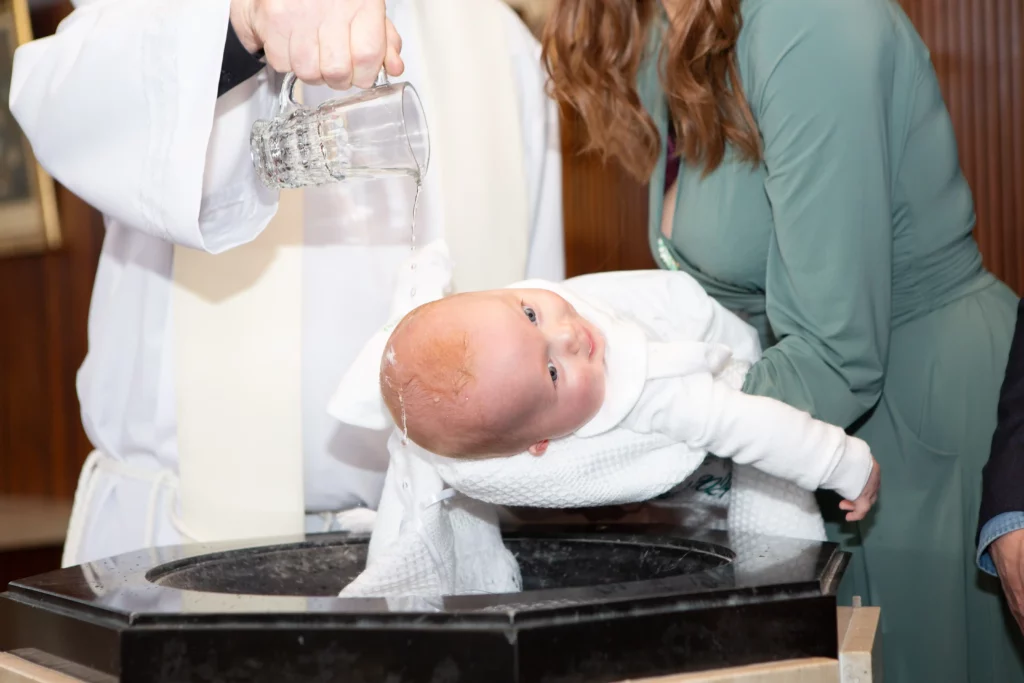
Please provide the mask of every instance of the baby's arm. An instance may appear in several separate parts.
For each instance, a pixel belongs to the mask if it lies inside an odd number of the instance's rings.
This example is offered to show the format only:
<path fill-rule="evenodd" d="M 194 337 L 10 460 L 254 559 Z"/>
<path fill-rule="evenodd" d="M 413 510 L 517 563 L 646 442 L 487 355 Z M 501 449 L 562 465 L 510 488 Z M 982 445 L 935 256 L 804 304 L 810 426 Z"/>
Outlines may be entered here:
<path fill-rule="evenodd" d="M 837 491 L 847 502 L 840 507 L 850 512 L 849 519 L 860 519 L 874 501 L 877 491 L 878 468 L 866 443 L 847 434 L 840 428 L 812 418 L 809 414 L 773 399 L 745 394 L 706 374 L 649 381 L 640 400 L 623 425 L 636 431 L 661 433 L 693 446 L 756 468 L 769 474 L 791 481 L 808 490 L 823 488 Z"/>

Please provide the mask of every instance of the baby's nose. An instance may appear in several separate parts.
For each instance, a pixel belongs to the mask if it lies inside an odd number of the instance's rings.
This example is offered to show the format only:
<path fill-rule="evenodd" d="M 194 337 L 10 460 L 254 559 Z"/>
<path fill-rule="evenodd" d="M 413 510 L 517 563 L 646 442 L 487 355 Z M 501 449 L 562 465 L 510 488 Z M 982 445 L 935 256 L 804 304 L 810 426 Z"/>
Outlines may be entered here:
<path fill-rule="evenodd" d="M 581 347 L 581 343 L 575 327 L 571 325 L 566 324 L 560 326 L 557 330 L 557 342 L 567 354 L 574 354 L 578 353 Z"/>

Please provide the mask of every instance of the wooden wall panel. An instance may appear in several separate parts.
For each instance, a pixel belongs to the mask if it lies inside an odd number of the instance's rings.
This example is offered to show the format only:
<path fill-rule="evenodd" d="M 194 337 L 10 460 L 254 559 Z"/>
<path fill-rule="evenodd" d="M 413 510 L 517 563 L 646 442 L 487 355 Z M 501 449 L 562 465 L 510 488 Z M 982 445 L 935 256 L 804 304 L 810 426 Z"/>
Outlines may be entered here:
<path fill-rule="evenodd" d="M 900 0 L 929 47 L 953 121 L 959 145 L 962 166 L 974 192 L 978 219 L 976 234 L 988 267 L 1020 293 L 1024 290 L 1024 240 L 1019 236 L 1024 229 L 1024 2 L 1020 0 Z"/>
<path fill-rule="evenodd" d="M 646 186 L 636 182 L 615 163 L 605 165 L 597 155 L 584 152 L 580 126 L 572 113 L 563 109 L 561 128 L 563 163 L 563 209 L 565 220 L 566 264 L 568 276 L 605 271 L 656 268 L 650 253 L 646 235 L 648 194 Z"/>
<path fill-rule="evenodd" d="M 978 217 L 977 237 L 988 267 L 1020 293 L 1024 290 L 1024 183 L 1024 0 L 902 0 L 903 6 L 929 46 L 957 134 L 962 165 L 974 192 Z M 612 269 L 650 267 L 646 235 L 646 199 L 643 191 L 617 168 L 604 167 L 596 156 L 578 154 L 579 134 L 572 118 L 563 116 L 563 136 L 567 257 L 570 274 Z"/>
<path fill-rule="evenodd" d="M 75 375 L 86 353 L 86 325 L 89 298 L 103 233 L 102 221 L 98 213 L 62 187 L 58 189 L 58 204 L 62 222 L 64 242 L 59 251 L 39 256 L 28 256 L 0 260 L 0 336 L 0 493 L 17 493 L 69 498 L 73 495 L 80 465 L 91 448 L 81 426 L 78 400 L 75 391 Z"/>

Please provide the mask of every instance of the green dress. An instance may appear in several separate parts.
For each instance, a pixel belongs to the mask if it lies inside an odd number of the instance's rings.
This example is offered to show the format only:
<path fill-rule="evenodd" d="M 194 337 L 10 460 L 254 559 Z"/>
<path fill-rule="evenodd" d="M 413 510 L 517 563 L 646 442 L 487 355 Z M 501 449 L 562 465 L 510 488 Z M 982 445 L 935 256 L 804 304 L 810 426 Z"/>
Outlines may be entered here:
<path fill-rule="evenodd" d="M 757 169 L 732 157 L 710 176 L 684 165 L 680 172 L 671 239 L 662 239 L 665 145 L 651 181 L 649 229 L 652 251 L 662 267 L 689 271 L 724 305 L 745 316 L 761 331 L 765 357 L 751 369 L 744 390 L 782 400 L 853 432 L 870 444 L 883 472 L 880 501 L 865 523 L 842 523 L 835 498 L 821 498 L 831 538 L 854 553 L 840 600 L 856 595 L 881 608 L 886 683 L 1011 683 L 1024 680 L 1024 662 L 996 580 L 976 570 L 974 542 L 983 468 L 995 426 L 997 398 L 1015 322 L 1017 296 L 984 268 L 972 231 L 976 219 L 970 189 L 960 170 L 954 133 L 927 50 L 901 7 L 889 0 L 743 0 L 743 28 L 736 48 L 742 83 L 764 141 L 764 161 Z M 668 118 L 654 50 L 639 76 L 640 97 L 666 140 Z"/>

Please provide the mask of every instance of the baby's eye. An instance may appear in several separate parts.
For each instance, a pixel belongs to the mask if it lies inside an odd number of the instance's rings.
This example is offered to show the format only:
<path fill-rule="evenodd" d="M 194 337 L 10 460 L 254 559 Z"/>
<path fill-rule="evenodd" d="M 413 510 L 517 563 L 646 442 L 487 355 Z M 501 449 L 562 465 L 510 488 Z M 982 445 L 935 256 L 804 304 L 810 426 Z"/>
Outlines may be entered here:
<path fill-rule="evenodd" d="M 530 307 L 524 305 L 523 310 L 530 322 L 536 324 L 537 318 L 535 311 Z"/>
<path fill-rule="evenodd" d="M 557 368 L 551 363 L 548 364 L 548 369 L 552 382 L 557 384 L 558 374 Z"/>

